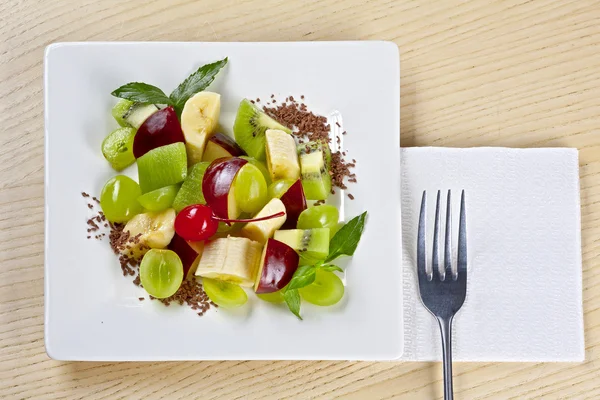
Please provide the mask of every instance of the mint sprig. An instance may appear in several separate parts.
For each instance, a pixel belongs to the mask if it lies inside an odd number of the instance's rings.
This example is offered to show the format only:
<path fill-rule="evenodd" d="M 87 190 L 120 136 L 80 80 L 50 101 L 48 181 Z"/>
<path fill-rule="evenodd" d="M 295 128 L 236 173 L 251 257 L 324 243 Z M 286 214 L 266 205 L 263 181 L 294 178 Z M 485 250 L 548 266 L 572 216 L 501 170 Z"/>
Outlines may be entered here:
<path fill-rule="evenodd" d="M 179 116 L 187 100 L 195 94 L 206 89 L 213 81 L 218 73 L 227 63 L 229 59 L 225 58 L 222 60 L 209 64 L 203 66 L 189 76 L 168 96 L 158 87 L 142 82 L 130 82 L 114 90 L 111 94 L 116 97 L 142 103 L 148 103 L 174 106 Z"/>
<path fill-rule="evenodd" d="M 291 312 L 301 319 L 300 312 L 300 299 L 298 289 L 305 287 L 311 284 L 315 281 L 316 273 L 318 269 L 331 272 L 344 272 L 339 266 L 327 264 L 331 261 L 341 256 L 352 256 L 357 247 L 363 232 L 367 216 L 367 212 L 364 213 L 352 219 L 337 232 L 330 241 L 330 248 L 328 257 L 323 262 L 319 262 L 313 265 L 305 265 L 298 267 L 289 283 L 283 290 L 284 299 Z"/>
<path fill-rule="evenodd" d="M 118 88 L 111 93 L 113 96 L 137 102 L 143 103 L 162 104 L 171 105 L 171 99 L 159 88 L 155 86 L 141 82 L 130 82 Z"/>

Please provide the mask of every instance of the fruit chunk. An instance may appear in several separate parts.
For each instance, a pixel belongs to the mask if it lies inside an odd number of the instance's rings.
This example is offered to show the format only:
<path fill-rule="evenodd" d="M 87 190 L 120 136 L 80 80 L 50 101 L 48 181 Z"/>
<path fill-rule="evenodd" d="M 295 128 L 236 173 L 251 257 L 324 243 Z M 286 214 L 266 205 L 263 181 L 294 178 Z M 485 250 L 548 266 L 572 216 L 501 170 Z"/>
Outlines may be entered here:
<path fill-rule="evenodd" d="M 150 248 L 162 249 L 168 246 L 175 234 L 174 225 L 176 215 L 174 209 L 168 209 L 161 212 L 148 212 L 136 215 L 126 224 L 123 231 L 128 232 L 131 238 L 138 236 L 138 242 L 131 245 L 130 253 L 135 256 L 139 256 Z"/>
<path fill-rule="evenodd" d="M 135 137 L 133 147 L 133 151 L 135 158 L 139 158 L 149 151 L 159 147 L 179 142 L 185 142 L 185 141 L 177 115 L 173 107 L 169 106 L 156 112 L 149 116 L 139 128 Z"/>
<path fill-rule="evenodd" d="M 179 142 L 157 148 L 150 151 L 141 157 L 137 159 L 139 182 L 143 193 L 147 193 L 154 190 L 167 186 L 176 184 L 183 181 L 187 174 L 187 166 L 185 145 Z"/>
<path fill-rule="evenodd" d="M 267 193 L 267 185 L 261 172 L 257 167 L 249 163 L 247 163 L 239 170 L 232 184 L 233 184 L 236 203 L 240 210 L 245 213 L 254 214 L 260 210 L 268 201 Z"/>
<path fill-rule="evenodd" d="M 257 294 L 275 292 L 286 286 L 290 281 L 299 264 L 299 257 L 295 250 L 286 244 L 273 239 L 268 239 L 263 252 L 260 265 L 255 282 L 254 289 Z"/>
<path fill-rule="evenodd" d="M 302 185 L 300 180 L 295 181 L 287 180 L 274 181 L 269 188 L 269 196 L 273 198 L 280 198 L 286 208 L 287 217 L 283 227 L 285 229 L 291 229 L 296 228 L 297 221 L 300 214 L 307 208 L 307 204 Z"/>
<path fill-rule="evenodd" d="M 275 231 L 283 225 L 287 216 L 283 216 L 267 220 L 247 223 L 241 230 L 240 234 L 250 239 L 262 244 L 266 243 L 268 238 L 272 237 Z M 259 213 L 254 216 L 254 218 L 260 218 L 280 212 L 285 212 L 285 207 L 281 200 L 275 198 L 270 200 Z"/>
<path fill-rule="evenodd" d="M 243 99 L 238 109 L 233 129 L 236 142 L 245 150 L 248 155 L 255 158 L 260 161 L 264 161 L 266 157 L 265 150 L 265 131 L 268 129 L 278 129 L 291 134 L 291 130 L 280 124 L 258 108 L 253 105 L 248 99 Z"/>
<path fill-rule="evenodd" d="M 188 242 L 179 235 L 175 234 L 168 246 L 168 249 L 174 251 L 179 257 L 182 263 L 184 275 L 184 279 L 188 279 L 194 276 L 201 256 L 200 255 Z"/>
<path fill-rule="evenodd" d="M 211 92 L 199 92 L 187 100 L 183 108 L 181 116 L 181 125 L 185 138 L 189 165 L 201 162 L 207 140 L 217 126 L 220 112 L 220 94 Z"/>
<path fill-rule="evenodd" d="M 235 189 L 232 184 L 239 170 L 248 162 L 242 158 L 232 158 L 214 160 L 207 169 L 204 175 L 202 185 L 202 191 L 208 206 L 210 206 L 216 216 L 224 218 L 236 219 L 242 211 L 238 208 L 235 196 Z"/>
<path fill-rule="evenodd" d="M 246 154 L 232 138 L 222 133 L 217 133 L 210 137 L 207 142 L 204 151 L 202 158 L 202 161 L 211 162 L 219 158 L 223 158 L 245 156 Z"/>
<path fill-rule="evenodd" d="M 315 279 L 315 281 L 309 285 L 299 289 L 299 292 L 302 298 L 310 303 L 321 306 L 330 306 L 335 304 L 340 301 L 344 294 L 344 285 L 340 278 L 332 272 L 319 269 L 317 269 Z"/>
<path fill-rule="evenodd" d="M 257 297 L 265 301 L 276 304 L 285 302 L 284 301 L 282 290 L 270 293 L 257 294 Z"/>
<path fill-rule="evenodd" d="M 153 211 L 161 211 L 171 207 L 176 196 L 179 190 L 180 185 L 171 185 L 162 188 L 151 191 L 138 197 L 138 201 L 146 210 Z"/>
<path fill-rule="evenodd" d="M 134 128 L 126 127 L 122 127 L 111 132 L 102 142 L 102 152 L 105 158 L 116 171 L 121 171 L 135 162 L 135 158 L 133 152 L 133 144 L 136 131 Z"/>
<path fill-rule="evenodd" d="M 274 235 L 274 239 L 287 244 L 299 253 L 301 257 L 301 264 L 313 263 L 326 259 L 329 253 L 329 229 L 325 228 L 301 230 L 301 229 L 282 230 L 276 231 Z"/>
<path fill-rule="evenodd" d="M 165 298 L 171 296 L 177 292 L 183 280 L 184 274 L 182 263 L 178 255 L 174 252 L 170 250 L 164 250 L 152 249 L 145 254 L 140 265 L 140 278 L 143 288 L 152 296 L 158 298 Z"/>
<path fill-rule="evenodd" d="M 142 124 L 149 116 L 158 111 L 158 107 L 153 104 L 141 103 L 134 102 L 124 99 L 120 99 L 112 110 L 112 115 L 119 124 L 124 127 L 132 127 L 136 129 L 140 127 Z"/>
<path fill-rule="evenodd" d="M 272 180 L 283 179 L 290 179 L 295 180 L 300 177 L 300 166 L 299 166 L 295 140 L 291 135 L 281 130 L 269 129 L 265 131 L 266 147 L 266 154 L 267 164 L 270 174 Z"/>
<path fill-rule="evenodd" d="M 247 160 L 249 163 L 255 166 L 260 170 L 264 177 L 267 184 L 267 185 L 271 185 L 271 180 L 270 175 L 266 166 L 262 161 L 259 161 L 252 157 L 246 156 L 240 156 L 240 158 Z"/>
<path fill-rule="evenodd" d="M 301 213 L 298 219 L 297 226 L 298 229 L 325 228 L 330 228 L 330 238 L 338 230 L 337 228 L 339 217 L 339 212 L 337 208 L 331 205 L 321 205 L 317 206 L 311 207 Z"/>
<path fill-rule="evenodd" d="M 203 286 L 204 290 L 211 301 L 220 307 L 227 308 L 235 308 L 241 306 L 247 302 L 247 294 L 239 285 L 219 280 L 204 278 L 203 281 Z"/>
<path fill-rule="evenodd" d="M 126 222 L 142 211 L 142 208 L 136 199 L 142 194 L 139 186 L 135 181 L 128 177 L 123 175 L 118 175 L 107 181 L 102 190 L 100 198 L 100 205 L 108 221 L 118 223 Z"/>
<path fill-rule="evenodd" d="M 193 204 L 205 204 L 206 202 L 202 190 L 202 184 L 204 175 L 206 170 L 210 164 L 206 162 L 200 162 L 189 168 L 188 173 L 173 203 L 173 208 L 178 212 L 179 212 L 186 207 Z"/>
<path fill-rule="evenodd" d="M 253 287 L 256 274 L 261 255 L 262 247 L 258 242 L 252 241 L 246 238 L 234 237 L 227 237 L 206 242 L 202 256 L 195 275 L 208 278 L 224 280 L 248 287 Z"/>
<path fill-rule="evenodd" d="M 314 200 L 326 200 L 331 191 L 331 177 L 329 173 L 331 162 L 331 154 L 328 144 L 324 142 L 308 142 L 310 143 L 298 145 L 298 149 L 300 157 L 301 177 L 305 195 L 307 199 Z"/>

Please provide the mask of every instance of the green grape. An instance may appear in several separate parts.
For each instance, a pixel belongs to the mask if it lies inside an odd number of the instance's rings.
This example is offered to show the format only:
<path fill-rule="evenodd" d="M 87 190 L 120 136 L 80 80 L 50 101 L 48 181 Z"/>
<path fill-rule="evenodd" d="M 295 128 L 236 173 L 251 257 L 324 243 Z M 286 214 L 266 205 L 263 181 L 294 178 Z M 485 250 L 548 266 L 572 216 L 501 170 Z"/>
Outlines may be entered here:
<path fill-rule="evenodd" d="M 321 306 L 328 306 L 333 305 L 340 301 L 344 294 L 344 285 L 340 278 L 332 272 L 319 269 L 317 269 L 315 279 L 315 281 L 309 285 L 302 288 L 298 289 L 302 298 L 310 303 Z"/>
<path fill-rule="evenodd" d="M 287 191 L 295 182 L 294 180 L 285 179 L 283 180 L 279 180 L 275 181 L 269 186 L 268 191 L 268 195 L 269 199 L 276 198 L 281 198 Z"/>
<path fill-rule="evenodd" d="M 165 298 L 171 296 L 176 293 L 182 283 L 184 274 L 182 262 L 178 255 L 174 251 L 163 249 L 150 249 L 144 256 L 140 265 L 140 280 L 145 290 L 152 296 L 158 298 Z"/>
<path fill-rule="evenodd" d="M 242 156 L 238 157 L 246 160 L 251 164 L 255 166 L 260 170 L 264 177 L 267 184 L 268 185 L 272 184 L 271 183 L 271 178 L 268 170 L 265 164 L 262 162 L 252 157 L 246 156 Z"/>
<path fill-rule="evenodd" d="M 203 278 L 203 288 L 210 300 L 220 307 L 229 308 L 233 308 L 241 306 L 246 303 L 248 298 L 246 293 L 239 285 L 215 279 Z"/>
<path fill-rule="evenodd" d="M 119 223 L 126 222 L 143 211 L 141 206 L 136 199 L 142 194 L 139 184 L 132 179 L 123 175 L 118 175 L 107 181 L 102 190 L 100 200 L 101 207 L 107 219 L 111 222 Z"/>
<path fill-rule="evenodd" d="M 258 294 L 257 295 L 260 299 L 271 303 L 280 303 L 284 302 L 284 298 L 281 290 L 278 291 L 270 293 Z"/>
<path fill-rule="evenodd" d="M 334 228 L 337 228 L 339 216 L 339 213 L 337 208 L 331 205 L 320 205 L 318 206 L 310 207 L 303 211 L 299 216 L 297 224 L 297 229 L 330 228 L 330 238 L 333 237 L 332 233 Z"/>
<path fill-rule="evenodd" d="M 146 210 L 153 211 L 161 211 L 171 207 L 181 185 L 170 185 L 147 193 L 142 195 L 138 197 L 138 201 Z"/>
<path fill-rule="evenodd" d="M 255 166 L 247 162 L 238 172 L 233 183 L 234 192 L 236 201 L 239 207 L 242 211 L 253 215 L 260 211 L 267 202 L 267 185 L 263 176 L 259 169 Z"/>

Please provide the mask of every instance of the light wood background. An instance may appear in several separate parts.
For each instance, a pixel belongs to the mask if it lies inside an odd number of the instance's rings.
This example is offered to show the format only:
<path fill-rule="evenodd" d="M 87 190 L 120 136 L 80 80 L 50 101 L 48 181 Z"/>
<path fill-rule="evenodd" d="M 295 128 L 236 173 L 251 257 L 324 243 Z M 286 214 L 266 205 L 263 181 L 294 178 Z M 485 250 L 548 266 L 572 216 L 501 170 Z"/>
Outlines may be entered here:
<path fill-rule="evenodd" d="M 583 277 L 587 362 L 580 364 L 525 364 L 467 363 L 455 365 L 455 388 L 458 399 L 600 398 L 600 4 L 597 0 L 551 1 L 536 0 L 476 1 L 327 0 L 305 1 L 258 0 L 245 2 L 165 0 L 124 1 L 74 0 L 0 0 L 0 398 L 73 398 L 266 399 L 270 398 L 431 399 L 442 397 L 441 365 L 432 363 L 275 362 L 102 363 L 62 363 L 48 359 L 43 345 L 43 172 L 44 168 L 42 62 L 44 46 L 56 41 L 141 40 L 182 41 L 270 41 L 379 39 L 396 41 L 402 52 L 402 141 L 404 146 L 567 146 L 580 148 L 583 246 Z"/>

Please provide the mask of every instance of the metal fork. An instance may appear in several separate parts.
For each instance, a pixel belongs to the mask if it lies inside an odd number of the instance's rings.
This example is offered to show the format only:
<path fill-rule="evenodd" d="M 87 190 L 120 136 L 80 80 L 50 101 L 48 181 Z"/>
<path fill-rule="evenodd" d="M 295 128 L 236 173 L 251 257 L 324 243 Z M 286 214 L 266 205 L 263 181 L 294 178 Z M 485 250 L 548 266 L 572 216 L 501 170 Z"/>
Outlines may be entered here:
<path fill-rule="evenodd" d="M 452 369 L 451 333 L 453 317 L 463 304 L 466 296 L 467 274 L 467 255 L 465 193 L 463 189 L 461 197 L 458 245 L 457 267 L 455 272 L 452 267 L 452 234 L 451 193 L 449 189 L 447 197 L 444 259 L 444 267 L 440 269 L 439 258 L 440 212 L 440 191 L 438 190 L 436 203 L 431 272 L 427 272 L 426 241 L 426 191 L 423 192 L 418 229 L 417 254 L 417 266 L 420 296 L 424 305 L 437 320 L 441 331 L 443 355 L 444 385 L 444 399 L 453 400 Z"/>

